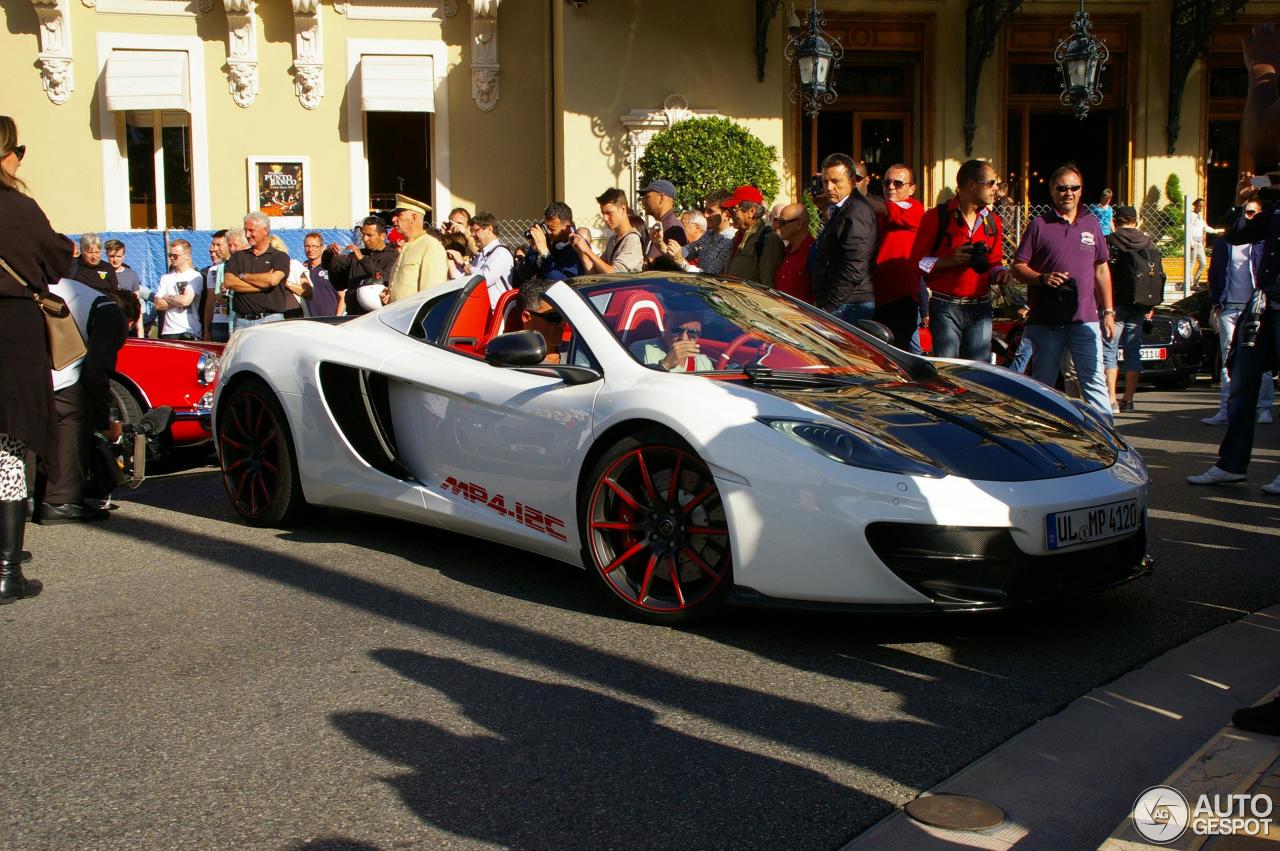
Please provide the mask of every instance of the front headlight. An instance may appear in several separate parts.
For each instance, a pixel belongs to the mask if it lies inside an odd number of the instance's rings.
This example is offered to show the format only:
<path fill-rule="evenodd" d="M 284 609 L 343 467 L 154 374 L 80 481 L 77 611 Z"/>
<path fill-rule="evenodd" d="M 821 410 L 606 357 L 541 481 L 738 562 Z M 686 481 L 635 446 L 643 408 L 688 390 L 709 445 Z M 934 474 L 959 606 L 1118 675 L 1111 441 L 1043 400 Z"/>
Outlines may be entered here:
<path fill-rule="evenodd" d="M 875 436 L 850 427 L 810 421 L 762 418 L 758 421 L 834 461 L 861 468 L 903 475 L 914 475 L 941 478 L 947 474 L 941 469 L 905 456 Z"/>
<path fill-rule="evenodd" d="M 1188 339 L 1193 335 L 1194 329 L 1194 324 L 1189 318 L 1183 317 L 1178 317 L 1174 323 L 1174 329 L 1176 334 L 1183 339 Z"/>
<path fill-rule="evenodd" d="M 219 357 L 209 352 L 203 352 L 199 357 L 197 363 L 197 380 L 199 384 L 207 386 L 216 383 L 219 365 Z"/>

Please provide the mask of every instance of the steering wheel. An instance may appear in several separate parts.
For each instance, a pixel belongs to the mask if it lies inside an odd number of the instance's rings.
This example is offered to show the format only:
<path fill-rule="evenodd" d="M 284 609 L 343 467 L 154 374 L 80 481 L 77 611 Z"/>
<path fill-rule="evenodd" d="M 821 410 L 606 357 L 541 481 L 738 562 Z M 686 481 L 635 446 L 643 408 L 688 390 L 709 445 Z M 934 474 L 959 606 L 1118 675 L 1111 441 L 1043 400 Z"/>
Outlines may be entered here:
<path fill-rule="evenodd" d="M 760 335 L 750 332 L 744 332 L 729 343 L 719 358 L 716 367 L 717 370 L 724 370 L 733 359 L 733 355 L 750 340 L 757 340 L 763 343 L 767 342 Z"/>

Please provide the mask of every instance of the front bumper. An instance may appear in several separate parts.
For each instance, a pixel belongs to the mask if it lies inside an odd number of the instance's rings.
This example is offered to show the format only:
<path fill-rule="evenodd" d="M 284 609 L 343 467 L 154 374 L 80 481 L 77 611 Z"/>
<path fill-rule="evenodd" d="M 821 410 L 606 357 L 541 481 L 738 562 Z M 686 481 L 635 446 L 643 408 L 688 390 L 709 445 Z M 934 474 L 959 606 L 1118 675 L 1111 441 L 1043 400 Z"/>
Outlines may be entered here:
<path fill-rule="evenodd" d="M 969 610 L 997 608 L 1088 593 L 1122 584 L 1150 572 L 1152 560 L 1147 554 L 1146 520 L 1136 532 L 1102 545 L 1047 554 L 1027 554 L 1017 546 L 1008 528 L 941 526 L 925 526 L 907 523 L 872 523 L 867 528 L 868 541 L 881 561 L 900 579 L 933 601 L 935 608 Z"/>

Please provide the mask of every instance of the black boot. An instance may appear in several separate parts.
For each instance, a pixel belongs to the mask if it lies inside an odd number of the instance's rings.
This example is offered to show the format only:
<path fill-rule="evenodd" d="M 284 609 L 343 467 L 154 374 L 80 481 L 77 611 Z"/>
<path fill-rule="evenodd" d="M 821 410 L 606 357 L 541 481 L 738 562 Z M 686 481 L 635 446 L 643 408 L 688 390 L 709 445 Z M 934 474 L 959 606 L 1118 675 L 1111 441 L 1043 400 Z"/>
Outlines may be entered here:
<path fill-rule="evenodd" d="M 23 500 L 0 501 L 0 604 L 6 604 L 22 598 L 35 596 L 41 589 L 41 583 L 24 578 L 21 566 L 29 555 L 21 551 L 25 529 L 25 504 Z"/>
<path fill-rule="evenodd" d="M 1236 710 L 1232 718 L 1232 724 L 1239 729 L 1274 736 L 1280 735 L 1280 696 L 1265 704 Z"/>

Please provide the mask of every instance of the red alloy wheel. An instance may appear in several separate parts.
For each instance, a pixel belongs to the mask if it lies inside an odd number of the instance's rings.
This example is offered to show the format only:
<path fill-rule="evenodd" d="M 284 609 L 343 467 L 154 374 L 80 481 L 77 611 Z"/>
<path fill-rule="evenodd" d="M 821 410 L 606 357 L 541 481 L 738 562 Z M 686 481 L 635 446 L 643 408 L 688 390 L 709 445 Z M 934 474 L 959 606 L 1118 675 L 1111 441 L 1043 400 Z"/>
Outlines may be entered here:
<path fill-rule="evenodd" d="M 677 623 L 710 613 L 722 603 L 732 585 L 730 533 L 719 491 L 707 467 L 689 450 L 669 443 L 655 444 L 626 440 L 602 461 L 592 489 L 585 525 L 593 574 L 634 614 L 652 622 Z"/>
<path fill-rule="evenodd" d="M 250 524 L 262 526 L 276 525 L 295 515 L 303 504 L 283 412 L 266 387 L 252 383 L 236 387 L 218 411 L 218 438 L 225 491 L 235 510 Z"/>

